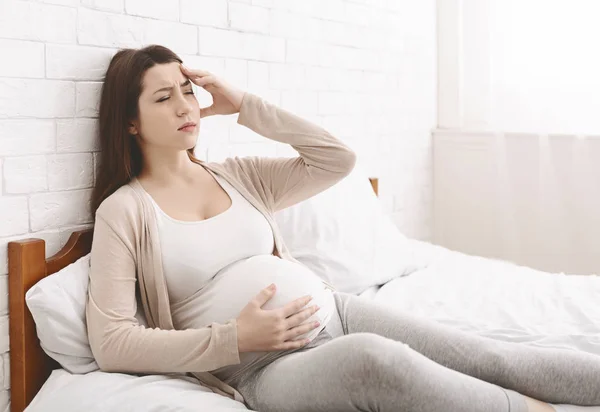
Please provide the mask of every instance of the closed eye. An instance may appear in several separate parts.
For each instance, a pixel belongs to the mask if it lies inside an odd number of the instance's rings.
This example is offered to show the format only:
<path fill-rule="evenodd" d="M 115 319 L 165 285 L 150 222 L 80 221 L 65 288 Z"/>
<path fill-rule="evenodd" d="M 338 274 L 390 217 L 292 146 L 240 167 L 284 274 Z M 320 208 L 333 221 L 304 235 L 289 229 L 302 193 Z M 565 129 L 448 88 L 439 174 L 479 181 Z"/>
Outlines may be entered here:
<path fill-rule="evenodd" d="M 163 102 L 169 99 L 169 96 L 167 96 L 157 101 L 158 103 Z M 192 91 L 188 91 L 190 92 L 186 92 L 183 94 L 194 95 L 194 92 Z"/>

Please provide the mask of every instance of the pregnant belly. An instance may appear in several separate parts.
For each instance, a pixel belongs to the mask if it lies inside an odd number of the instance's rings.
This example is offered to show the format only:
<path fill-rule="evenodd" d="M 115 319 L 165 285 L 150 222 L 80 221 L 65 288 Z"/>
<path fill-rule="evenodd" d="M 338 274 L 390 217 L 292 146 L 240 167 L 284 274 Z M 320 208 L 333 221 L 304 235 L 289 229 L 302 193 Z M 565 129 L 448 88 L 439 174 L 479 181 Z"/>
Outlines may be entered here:
<path fill-rule="evenodd" d="M 277 286 L 275 294 L 261 308 L 265 310 L 278 309 L 298 298 L 309 294 L 313 298 L 306 307 L 316 304 L 322 308 L 302 323 L 317 321 L 321 323 L 320 327 L 297 337 L 312 339 L 322 330 L 329 319 L 335 306 L 331 290 L 326 289 L 320 278 L 303 265 L 283 259 L 273 255 L 257 255 L 235 262 L 222 270 L 200 291 L 189 298 L 171 307 L 176 329 L 197 328 L 208 326 L 213 322 L 224 323 L 233 318 L 237 318 L 244 307 L 263 289 L 273 283 Z"/>

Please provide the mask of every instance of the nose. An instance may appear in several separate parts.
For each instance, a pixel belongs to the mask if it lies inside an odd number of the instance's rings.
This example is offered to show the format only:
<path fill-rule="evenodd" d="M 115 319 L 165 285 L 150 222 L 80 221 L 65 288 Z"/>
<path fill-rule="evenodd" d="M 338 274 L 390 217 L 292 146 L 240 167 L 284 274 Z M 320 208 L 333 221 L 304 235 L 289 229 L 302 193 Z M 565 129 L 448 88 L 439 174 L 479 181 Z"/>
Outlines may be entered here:
<path fill-rule="evenodd" d="M 192 107 L 188 101 L 182 93 L 178 93 L 177 102 L 177 115 L 180 116 L 180 117 L 190 113 L 192 111 Z"/>

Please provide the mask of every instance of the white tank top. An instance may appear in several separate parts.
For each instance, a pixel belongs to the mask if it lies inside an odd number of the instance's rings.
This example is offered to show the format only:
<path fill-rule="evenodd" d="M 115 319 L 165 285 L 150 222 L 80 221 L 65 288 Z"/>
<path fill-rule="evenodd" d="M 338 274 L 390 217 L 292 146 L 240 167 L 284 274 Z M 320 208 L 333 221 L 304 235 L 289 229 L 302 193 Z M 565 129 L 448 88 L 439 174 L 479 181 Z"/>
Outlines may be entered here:
<path fill-rule="evenodd" d="M 320 327 L 299 337 L 312 339 L 325 327 L 336 307 L 332 293 L 316 275 L 304 265 L 279 258 L 272 254 L 274 247 L 274 238 L 272 230 L 266 218 L 223 178 L 211 172 L 212 176 L 230 196 L 232 203 L 229 209 L 208 219 L 193 222 L 176 220 L 168 216 L 149 195 L 156 211 L 163 265 L 170 300 L 173 322 L 176 329 L 198 328 L 208 326 L 213 322 L 225 323 L 232 318 L 236 318 L 244 307 L 264 288 L 274 282 L 277 286 L 276 294 L 262 307 L 268 309 L 278 308 L 304 295 L 310 295 L 314 298 L 308 305 L 318 304 L 321 309 L 305 322 L 320 321 Z M 242 366 L 264 353 L 255 352 L 240 354 Z M 239 368 L 237 364 L 221 369 L 217 376 L 224 379 Z"/>
<path fill-rule="evenodd" d="M 221 177 L 213 175 L 232 200 L 232 205 L 222 213 L 202 221 L 184 221 L 173 219 L 160 209 L 157 203 L 152 201 L 157 215 L 164 274 L 167 282 L 170 305 L 175 305 L 205 287 L 219 271 L 232 263 L 251 256 L 260 255 L 270 255 L 274 249 L 274 238 L 270 225 L 263 215 Z"/>

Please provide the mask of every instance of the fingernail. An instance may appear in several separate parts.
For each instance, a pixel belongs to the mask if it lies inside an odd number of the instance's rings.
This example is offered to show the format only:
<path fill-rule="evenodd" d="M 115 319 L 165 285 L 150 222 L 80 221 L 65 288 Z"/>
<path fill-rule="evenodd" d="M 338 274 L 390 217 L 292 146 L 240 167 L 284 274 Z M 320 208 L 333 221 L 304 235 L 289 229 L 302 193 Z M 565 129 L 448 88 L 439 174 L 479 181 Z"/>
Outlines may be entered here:
<path fill-rule="evenodd" d="M 316 327 L 320 326 L 320 323 L 319 322 L 315 322 L 314 325 Z"/>

